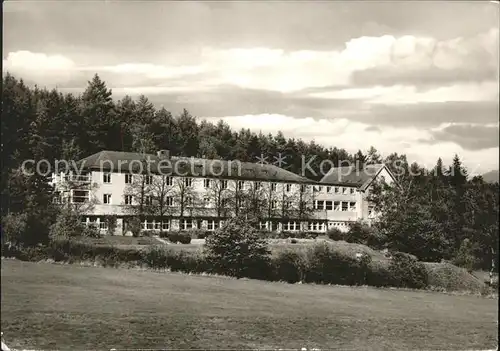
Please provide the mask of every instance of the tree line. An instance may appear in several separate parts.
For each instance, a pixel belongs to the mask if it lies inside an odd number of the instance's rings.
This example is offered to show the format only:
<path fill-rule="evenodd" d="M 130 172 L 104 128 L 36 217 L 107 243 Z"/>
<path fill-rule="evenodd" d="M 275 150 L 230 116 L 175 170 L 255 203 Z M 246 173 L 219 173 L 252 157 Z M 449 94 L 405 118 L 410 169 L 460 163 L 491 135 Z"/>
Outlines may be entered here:
<path fill-rule="evenodd" d="M 482 266 L 488 265 L 498 254 L 498 184 L 487 184 L 479 177 L 470 178 L 457 155 L 447 168 L 440 159 L 432 170 L 415 163 L 409 164 L 405 155 L 393 153 L 383 158 L 374 147 L 364 152 L 360 150 L 352 154 L 341 148 L 320 146 L 315 141 L 307 142 L 300 139 L 287 138 L 280 132 L 273 134 L 254 133 L 247 129 L 233 131 L 227 123 L 220 121 L 214 124 L 205 120 L 200 121 L 185 109 L 175 116 L 164 107 L 158 109 L 143 95 L 136 99 L 126 96 L 117 101 L 113 100 L 112 92 L 96 73 L 82 94 L 63 93 L 55 89 L 49 90 L 37 86 L 31 87 L 7 72 L 2 79 L 2 122 L 1 126 L 2 176 L 2 217 L 8 213 L 23 214 L 26 231 L 33 230 L 32 241 L 42 239 L 57 211 L 52 205 L 52 193 L 47 178 L 35 172 L 29 176 L 21 172 L 20 167 L 24 160 L 77 160 L 103 150 L 130 151 L 152 153 L 161 149 L 169 149 L 173 155 L 254 162 L 258 156 L 276 156 L 280 153 L 287 156 L 286 169 L 298 174 L 302 172 L 302 155 L 312 160 L 311 169 L 319 169 L 320 161 L 329 160 L 329 165 L 336 165 L 346 161 L 364 164 L 385 162 L 394 171 L 399 185 L 383 191 L 374 190 L 373 199 L 381 213 L 380 233 L 387 236 L 389 245 L 403 251 L 412 252 L 425 259 L 435 260 L 453 258 L 466 251 Z M 317 180 L 322 176 L 305 173 L 306 177 Z M 328 171 L 328 164 L 322 171 Z M 254 205 L 261 207 L 257 200 Z"/>

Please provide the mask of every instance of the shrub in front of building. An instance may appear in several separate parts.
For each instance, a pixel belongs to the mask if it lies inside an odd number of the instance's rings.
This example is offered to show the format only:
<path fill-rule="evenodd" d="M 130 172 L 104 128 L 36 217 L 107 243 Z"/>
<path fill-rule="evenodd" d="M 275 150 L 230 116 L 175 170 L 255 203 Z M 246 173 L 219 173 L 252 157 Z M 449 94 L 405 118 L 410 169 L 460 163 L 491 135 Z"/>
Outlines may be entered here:
<path fill-rule="evenodd" d="M 169 231 L 166 237 L 171 243 L 178 244 L 176 243 L 185 244 L 190 244 L 191 240 L 191 235 L 189 232 L 175 231 Z"/>
<path fill-rule="evenodd" d="M 261 237 L 256 229 L 243 218 L 237 217 L 228 221 L 220 228 L 207 238 L 204 247 L 206 258 L 212 272 L 213 273 L 221 274 L 238 277 L 261 278 L 268 276 L 270 273 L 269 261 L 270 251 L 267 246 L 265 239 Z"/>
<path fill-rule="evenodd" d="M 328 238 L 335 241 L 339 241 L 346 240 L 346 236 L 347 234 L 339 229 L 334 227 L 328 230 L 327 233 Z"/>

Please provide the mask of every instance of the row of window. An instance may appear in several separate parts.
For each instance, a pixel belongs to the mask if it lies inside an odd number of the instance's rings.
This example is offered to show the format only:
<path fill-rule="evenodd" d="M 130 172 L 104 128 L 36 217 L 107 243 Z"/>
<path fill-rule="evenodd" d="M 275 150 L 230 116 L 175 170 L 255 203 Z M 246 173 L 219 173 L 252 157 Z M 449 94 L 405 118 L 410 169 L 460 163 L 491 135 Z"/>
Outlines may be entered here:
<path fill-rule="evenodd" d="M 301 231 L 301 223 L 298 221 L 289 221 L 281 223 L 281 229 L 284 231 Z M 279 226 L 278 222 L 270 221 L 261 221 L 259 224 L 259 228 L 262 230 L 278 230 Z M 315 221 L 311 222 L 308 222 L 308 231 L 319 231 L 324 232 L 326 227 L 324 222 Z"/>
<path fill-rule="evenodd" d="M 142 229 L 147 230 L 163 230 L 167 231 L 171 229 L 171 224 L 170 220 L 163 221 L 151 220 L 145 220 L 142 224 Z M 179 228 L 182 230 L 201 229 L 201 221 L 194 219 L 184 219 L 179 222 Z M 108 225 L 107 221 L 102 221 L 98 218 L 91 218 L 89 219 L 83 219 L 81 223 L 88 225 L 93 225 L 102 230 L 108 230 Z M 280 224 L 283 231 L 301 231 L 300 221 L 289 221 Z M 308 230 L 315 232 L 324 232 L 326 229 L 326 222 L 314 221 L 308 223 Z M 278 230 L 279 226 L 278 222 L 272 221 L 260 221 L 259 226 L 260 230 Z M 206 220 L 206 230 L 213 231 L 223 225 L 224 221 L 220 220 Z M 328 226 L 341 227 L 348 227 L 348 222 L 331 222 Z"/>
<path fill-rule="evenodd" d="M 356 202 L 336 201 L 332 201 L 316 200 L 314 203 L 314 209 L 319 210 L 324 210 L 345 211 L 356 211 Z"/>
<path fill-rule="evenodd" d="M 342 194 L 345 195 L 349 194 L 353 194 L 356 192 L 356 188 L 350 187 L 325 186 L 326 193 Z M 323 190 L 323 186 L 315 186 L 314 189 L 315 192 L 322 192 Z"/>
<path fill-rule="evenodd" d="M 221 189 L 228 189 L 228 180 L 221 180 L 217 183 L 212 179 L 203 179 L 204 188 L 212 188 L 215 184 L 219 185 Z M 103 173 L 103 183 L 111 184 L 111 173 Z M 183 185 L 187 187 L 192 187 L 193 182 L 192 178 L 187 177 L 183 179 Z M 125 174 L 125 184 L 133 184 L 133 174 Z M 153 183 L 153 175 L 148 175 L 144 177 L 144 181 L 147 186 Z M 173 177 L 169 176 L 165 178 L 165 186 L 173 186 L 174 182 Z M 237 186 L 238 190 L 243 190 L 245 186 L 245 181 L 238 181 Z M 285 184 L 285 191 L 290 192 L 292 188 L 292 184 Z M 277 188 L 277 183 L 271 183 L 271 190 L 276 192 Z M 262 182 L 255 182 L 255 188 L 259 190 L 262 186 Z M 302 186 L 301 190 L 304 191 L 306 190 L 304 186 Z"/>

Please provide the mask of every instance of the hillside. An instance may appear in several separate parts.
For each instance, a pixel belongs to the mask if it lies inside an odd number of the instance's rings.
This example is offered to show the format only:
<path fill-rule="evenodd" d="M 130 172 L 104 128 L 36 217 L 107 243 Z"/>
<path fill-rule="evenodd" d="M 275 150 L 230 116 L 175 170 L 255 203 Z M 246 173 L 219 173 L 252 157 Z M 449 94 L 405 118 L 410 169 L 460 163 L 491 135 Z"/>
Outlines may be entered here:
<path fill-rule="evenodd" d="M 482 175 L 484 181 L 490 183 L 499 182 L 499 170 L 492 170 Z"/>

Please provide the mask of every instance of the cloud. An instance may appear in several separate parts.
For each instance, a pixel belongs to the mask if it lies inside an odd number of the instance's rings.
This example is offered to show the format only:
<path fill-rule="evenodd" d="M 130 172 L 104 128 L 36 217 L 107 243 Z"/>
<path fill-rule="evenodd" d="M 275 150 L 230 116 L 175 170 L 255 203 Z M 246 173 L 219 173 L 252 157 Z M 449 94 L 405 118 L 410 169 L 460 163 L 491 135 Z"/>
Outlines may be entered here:
<path fill-rule="evenodd" d="M 480 150 L 498 147 L 500 141 L 499 138 L 499 129 L 498 125 L 459 124 L 453 123 L 455 124 L 449 124 L 442 128 L 431 132 L 432 134 L 432 138 L 426 141 L 432 144 L 449 141 L 459 145 L 466 150 Z"/>
<path fill-rule="evenodd" d="M 8 52 L 7 58 L 3 60 L 3 70 L 20 76 L 20 78 L 32 80 L 41 83 L 55 84 L 60 83 L 65 83 L 72 79 L 77 68 L 74 62 L 70 59 L 62 55 L 57 54 L 49 55 L 42 53 L 34 53 L 27 51 Z"/>
<path fill-rule="evenodd" d="M 473 82 L 498 81 L 498 60 L 499 32 L 498 28 L 492 28 L 488 32 L 480 34 L 471 38 L 464 38 L 460 37 L 442 42 L 432 38 L 420 38 L 412 36 L 405 36 L 398 39 L 394 38 L 390 52 L 390 61 L 379 66 L 353 72 L 352 77 L 352 84 L 360 86 L 369 86 L 374 84 L 391 86 L 400 84 L 417 86 L 443 84 L 448 85 L 455 82 Z"/>
<path fill-rule="evenodd" d="M 342 48 L 327 50 L 303 50 L 287 51 L 283 49 L 262 47 L 218 48 L 206 46 L 192 54 L 188 65 L 183 57 L 169 57 L 168 62 L 160 64 L 145 62 L 118 63 L 114 65 L 78 65 L 68 58 L 60 55 L 49 55 L 25 51 L 11 52 L 4 62 L 8 68 L 29 76 L 40 78 L 32 68 L 31 62 L 40 61 L 45 66 L 50 67 L 45 76 L 55 79 L 63 72 L 67 75 L 78 73 L 87 74 L 97 72 L 106 76 L 111 87 L 172 85 L 179 83 L 180 78 L 188 78 L 193 91 L 198 86 L 232 85 L 242 88 L 290 93 L 312 88 L 350 86 L 355 89 L 357 84 L 369 95 L 377 94 L 386 86 L 397 87 L 405 93 L 421 86 L 419 79 L 425 83 L 429 81 L 450 83 L 473 80 L 481 82 L 491 74 L 498 70 L 498 29 L 469 38 L 457 38 L 441 42 L 434 38 L 407 35 L 399 37 L 388 35 L 376 37 L 364 36 L 348 40 Z M 496 76 L 492 75 L 488 82 L 494 80 Z"/>
<path fill-rule="evenodd" d="M 410 162 L 416 162 L 427 167 L 432 167 L 440 156 L 446 164 L 450 163 L 455 153 L 459 154 L 466 166 L 475 171 L 481 171 L 498 168 L 498 145 L 482 150 L 463 148 L 457 140 L 436 140 L 434 131 L 413 127 L 386 127 L 382 128 L 359 122 L 355 122 L 345 119 L 337 119 L 333 120 L 305 118 L 294 118 L 290 116 L 271 114 L 256 115 L 228 116 L 222 118 L 214 117 L 207 117 L 206 119 L 213 122 L 222 119 L 235 129 L 248 128 L 256 132 L 271 133 L 281 130 L 287 138 L 298 138 L 308 141 L 312 140 L 326 147 L 335 147 L 344 148 L 350 152 L 355 152 L 359 149 L 366 151 L 373 145 L 385 156 L 395 151 L 406 154 Z"/>

